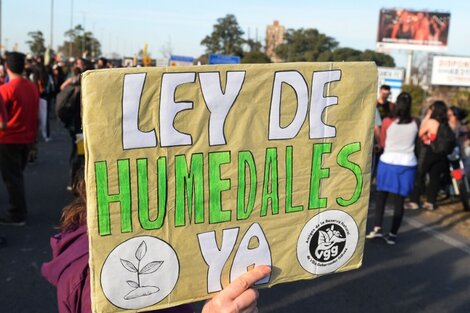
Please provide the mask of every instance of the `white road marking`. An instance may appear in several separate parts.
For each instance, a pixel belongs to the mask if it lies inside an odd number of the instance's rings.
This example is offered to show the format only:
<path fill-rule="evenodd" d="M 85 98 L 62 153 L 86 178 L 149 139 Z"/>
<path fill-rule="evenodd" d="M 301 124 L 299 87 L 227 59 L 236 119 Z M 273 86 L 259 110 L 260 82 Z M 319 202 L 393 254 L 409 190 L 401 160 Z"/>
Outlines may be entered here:
<path fill-rule="evenodd" d="M 404 217 L 403 221 L 413 227 L 421 231 L 423 231 L 431 235 L 435 238 L 444 242 L 470 255 L 470 246 L 463 242 L 459 240 L 445 234 L 437 230 L 437 227 L 431 227 L 427 226 L 415 218 L 411 217 Z"/>

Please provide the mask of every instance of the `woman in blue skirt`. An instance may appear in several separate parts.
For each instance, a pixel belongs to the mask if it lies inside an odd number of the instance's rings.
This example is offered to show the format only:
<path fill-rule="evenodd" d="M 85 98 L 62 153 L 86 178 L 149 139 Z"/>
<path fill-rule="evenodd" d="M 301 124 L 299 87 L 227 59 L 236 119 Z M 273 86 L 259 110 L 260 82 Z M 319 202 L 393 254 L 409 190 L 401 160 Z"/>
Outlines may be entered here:
<path fill-rule="evenodd" d="M 396 243 L 396 237 L 403 218 L 404 208 L 404 200 L 412 191 L 416 173 L 417 163 L 415 152 L 415 142 L 418 132 L 418 126 L 411 116 L 411 95 L 403 91 L 397 98 L 395 110 L 393 118 L 385 118 L 382 124 L 380 143 L 384 148 L 384 153 L 381 155 L 378 166 L 376 184 L 376 204 L 374 229 L 365 237 L 369 239 L 376 238 L 384 238 L 387 243 L 392 245 Z M 386 202 L 389 195 L 392 200 L 394 208 L 394 212 L 392 226 L 388 235 L 384 237 L 382 229 L 383 216 Z"/>

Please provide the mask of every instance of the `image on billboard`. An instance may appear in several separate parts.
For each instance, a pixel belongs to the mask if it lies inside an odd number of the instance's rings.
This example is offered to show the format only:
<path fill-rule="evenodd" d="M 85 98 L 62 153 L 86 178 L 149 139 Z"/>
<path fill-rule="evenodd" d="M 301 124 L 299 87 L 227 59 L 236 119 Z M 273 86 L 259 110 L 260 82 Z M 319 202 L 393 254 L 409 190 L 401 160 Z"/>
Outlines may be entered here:
<path fill-rule="evenodd" d="M 377 41 L 377 49 L 403 49 L 414 50 L 437 51 L 445 51 L 447 48 L 450 20 L 450 13 L 441 12 L 423 11 L 409 10 L 396 8 L 390 9 L 381 9 L 380 14 Z"/>

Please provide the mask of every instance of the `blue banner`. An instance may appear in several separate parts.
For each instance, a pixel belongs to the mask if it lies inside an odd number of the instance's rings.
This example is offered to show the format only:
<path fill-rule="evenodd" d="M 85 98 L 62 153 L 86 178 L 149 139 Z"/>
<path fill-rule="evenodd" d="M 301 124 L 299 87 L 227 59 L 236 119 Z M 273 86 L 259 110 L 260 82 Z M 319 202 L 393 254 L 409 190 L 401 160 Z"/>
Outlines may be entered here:
<path fill-rule="evenodd" d="M 240 64 L 240 57 L 238 56 L 229 55 L 217 54 L 209 54 L 209 57 L 208 64 Z"/>

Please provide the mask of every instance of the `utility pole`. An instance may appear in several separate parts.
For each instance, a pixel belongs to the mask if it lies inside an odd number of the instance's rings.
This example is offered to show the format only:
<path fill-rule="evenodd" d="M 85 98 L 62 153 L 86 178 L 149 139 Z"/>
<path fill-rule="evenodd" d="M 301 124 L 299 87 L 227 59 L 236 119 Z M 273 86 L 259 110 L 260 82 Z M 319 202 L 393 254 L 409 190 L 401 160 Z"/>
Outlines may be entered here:
<path fill-rule="evenodd" d="M 409 85 L 411 82 L 411 73 L 413 61 L 413 50 L 408 50 L 408 54 L 406 71 L 405 80 L 405 84 Z"/>
<path fill-rule="evenodd" d="M 0 54 L 1 54 L 2 38 L 2 20 L 3 22 L 2 13 L 2 1 L 0 0 Z M 4 51 L 6 51 L 6 50 L 4 46 Z"/>
<path fill-rule="evenodd" d="M 71 0 L 71 12 L 70 21 L 71 19 L 70 29 L 72 32 L 73 28 L 73 0 Z M 72 56 L 72 38 L 70 38 L 69 45 L 69 58 L 73 57 Z"/>
<path fill-rule="evenodd" d="M 86 18 L 86 13 L 84 12 L 82 12 L 83 16 L 83 27 L 82 42 L 81 57 L 84 57 L 85 49 L 86 40 L 85 36 L 86 32 L 85 28 Z"/>
<path fill-rule="evenodd" d="M 50 25 L 50 49 L 53 49 L 53 14 L 54 0 L 51 0 L 51 8 Z"/>

